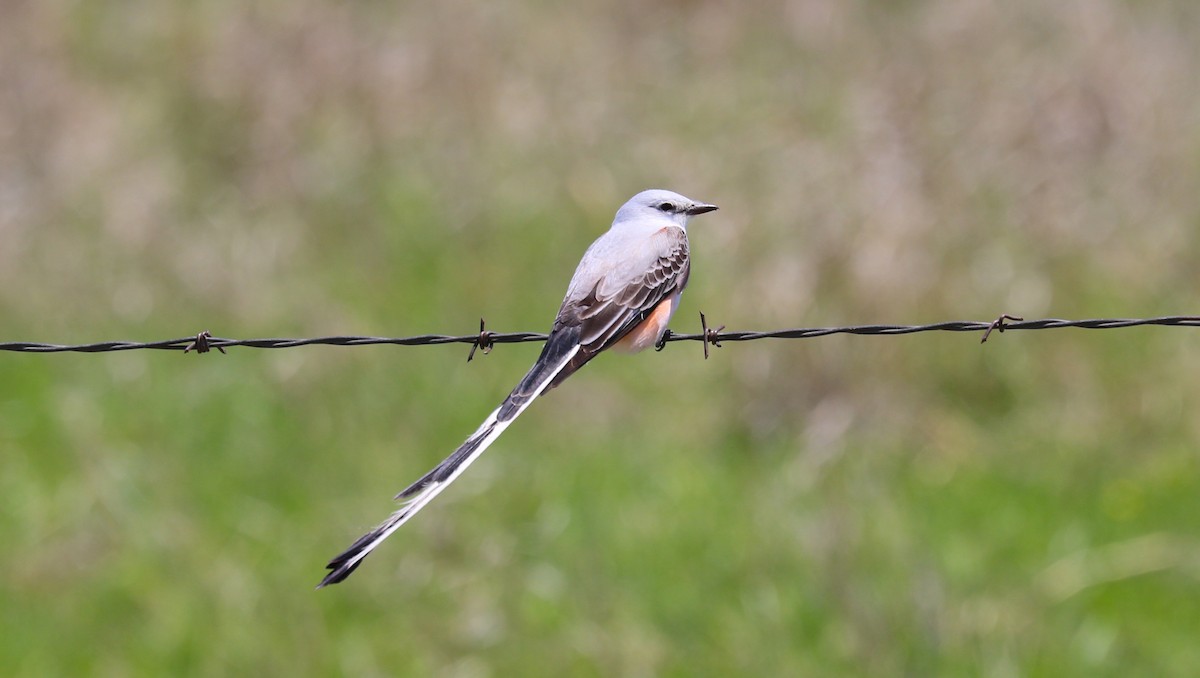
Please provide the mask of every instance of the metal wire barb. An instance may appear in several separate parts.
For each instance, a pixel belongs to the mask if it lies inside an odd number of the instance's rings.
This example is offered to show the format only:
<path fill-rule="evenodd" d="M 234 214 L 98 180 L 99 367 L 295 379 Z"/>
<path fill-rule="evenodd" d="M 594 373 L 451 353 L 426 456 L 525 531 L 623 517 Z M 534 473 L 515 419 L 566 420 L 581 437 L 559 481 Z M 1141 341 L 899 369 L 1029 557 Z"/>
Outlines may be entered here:
<path fill-rule="evenodd" d="M 481 319 L 480 333 L 457 336 L 430 334 L 394 338 L 365 336 L 332 336 L 309 338 L 285 338 L 235 339 L 213 337 L 206 331 L 186 337 L 150 342 L 114 341 L 71 345 L 30 342 L 0 342 L 0 350 L 27 353 L 55 353 L 70 352 L 93 353 L 149 349 L 204 353 L 214 348 L 224 353 L 225 348 L 240 346 L 255 348 L 288 348 L 311 345 L 360 346 L 385 344 L 407 346 L 459 343 L 472 345 L 471 358 L 477 349 L 486 354 L 494 344 L 545 341 L 547 334 L 529 332 L 497 333 L 485 330 Z M 1049 319 L 1023 320 L 1005 313 L 992 321 L 951 321 L 922 325 L 890 325 L 880 324 L 834 327 L 795 328 L 766 331 L 724 331 L 724 326 L 711 329 L 702 315 L 702 332 L 698 334 L 667 333 L 660 342 L 701 341 L 705 343 L 705 357 L 708 345 L 720 346 L 720 342 L 737 342 L 764 339 L 802 339 L 838 334 L 875 335 L 898 335 L 937 331 L 954 332 L 983 332 L 982 341 L 986 341 L 992 331 L 1039 330 L 1067 328 L 1096 329 L 1114 329 L 1148 325 L 1186 327 L 1200 327 L 1200 316 L 1168 316 L 1138 319 L 1087 319 L 1081 320 Z"/>

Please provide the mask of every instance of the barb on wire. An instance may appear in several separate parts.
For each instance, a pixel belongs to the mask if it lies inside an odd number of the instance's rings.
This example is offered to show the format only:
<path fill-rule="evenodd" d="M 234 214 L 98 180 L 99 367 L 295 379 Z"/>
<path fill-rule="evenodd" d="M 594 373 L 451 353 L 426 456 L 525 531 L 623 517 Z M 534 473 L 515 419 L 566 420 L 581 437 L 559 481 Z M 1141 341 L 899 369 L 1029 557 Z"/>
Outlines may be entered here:
<path fill-rule="evenodd" d="M 1006 328 L 1005 321 L 1024 321 L 1023 317 L 1016 316 L 1004 313 L 991 323 L 984 332 L 979 343 L 985 343 L 993 330 L 1003 333 Z"/>
<path fill-rule="evenodd" d="M 705 314 L 700 311 L 700 318 L 702 331 L 704 354 L 704 359 L 707 360 L 709 356 L 709 345 L 719 348 L 722 347 L 720 340 L 720 333 L 726 326 L 722 325 L 714 329 L 708 327 Z"/>
<path fill-rule="evenodd" d="M 197 334 L 193 342 L 187 346 L 182 350 L 185 354 L 194 349 L 199 354 L 210 352 L 209 340 L 212 336 L 208 329 Z M 227 352 L 220 346 L 215 347 L 223 354 Z"/>
<path fill-rule="evenodd" d="M 992 321 L 952 321 L 921 325 L 885 325 L 881 324 L 838 327 L 794 328 L 769 331 L 725 331 L 724 327 L 708 328 L 706 319 L 699 334 L 667 333 L 659 342 L 700 341 L 719 346 L 719 342 L 735 342 L 765 339 L 804 339 L 836 334 L 879 335 L 889 336 L 937 331 L 952 332 L 983 332 L 985 340 L 991 330 L 1002 331 L 1058 329 L 1071 327 L 1085 329 L 1115 329 L 1142 326 L 1200 327 L 1200 316 L 1171 316 L 1137 319 L 1087 319 L 1083 320 L 1045 319 L 1023 321 L 1013 316 L 1004 315 Z M 94 353 L 147 349 L 201 352 L 202 345 L 220 350 L 235 346 L 258 348 L 288 348 L 312 345 L 357 346 L 386 344 L 408 346 L 458 343 L 471 344 L 485 353 L 495 344 L 545 341 L 547 334 L 527 332 L 496 333 L 482 329 L 479 333 L 459 336 L 429 334 L 394 338 L 363 336 L 332 336 L 309 338 L 266 338 L 241 340 L 213 337 L 207 332 L 182 338 L 150 342 L 113 341 L 71 345 L 30 342 L 0 342 L 0 351 L 32 353 L 52 353 L 71 352 Z"/>
<path fill-rule="evenodd" d="M 477 349 L 482 351 L 484 355 L 489 354 L 493 346 L 493 339 L 494 333 L 490 332 L 485 329 L 485 320 L 481 316 L 480 321 L 480 329 L 479 334 L 476 340 L 472 345 L 467 358 L 467 363 L 471 362 Z"/>

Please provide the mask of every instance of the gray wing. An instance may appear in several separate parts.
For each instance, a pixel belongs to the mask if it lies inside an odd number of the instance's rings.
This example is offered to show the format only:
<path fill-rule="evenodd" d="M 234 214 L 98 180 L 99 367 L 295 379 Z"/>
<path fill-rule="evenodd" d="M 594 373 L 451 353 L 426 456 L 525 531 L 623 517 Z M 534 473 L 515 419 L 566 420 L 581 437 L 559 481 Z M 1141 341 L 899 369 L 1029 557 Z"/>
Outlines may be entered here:
<path fill-rule="evenodd" d="M 690 263 L 687 236 L 681 228 L 664 227 L 651 234 L 649 242 L 643 241 L 636 256 L 627 255 L 620 265 L 606 267 L 608 271 L 593 282 L 586 294 L 576 298 L 568 295 L 555 321 L 554 332 L 578 328 L 578 339 L 581 349 L 559 373 L 549 388 L 553 388 L 597 354 L 615 344 L 638 325 L 663 301 L 682 291 L 688 282 Z M 623 256 L 619 249 L 607 247 L 602 256 Z"/>

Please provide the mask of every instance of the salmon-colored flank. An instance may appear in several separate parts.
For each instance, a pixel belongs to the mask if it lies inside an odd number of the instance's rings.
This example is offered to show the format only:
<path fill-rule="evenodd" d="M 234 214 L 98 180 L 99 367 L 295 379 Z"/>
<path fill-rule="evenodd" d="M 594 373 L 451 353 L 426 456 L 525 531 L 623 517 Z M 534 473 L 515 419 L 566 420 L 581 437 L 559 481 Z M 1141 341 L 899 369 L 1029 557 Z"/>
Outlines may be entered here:
<path fill-rule="evenodd" d="M 654 345 L 668 325 L 678 303 L 680 295 L 678 293 L 661 301 L 650 313 L 645 320 L 612 346 L 613 350 L 623 352 L 634 353 L 645 349 Z"/>

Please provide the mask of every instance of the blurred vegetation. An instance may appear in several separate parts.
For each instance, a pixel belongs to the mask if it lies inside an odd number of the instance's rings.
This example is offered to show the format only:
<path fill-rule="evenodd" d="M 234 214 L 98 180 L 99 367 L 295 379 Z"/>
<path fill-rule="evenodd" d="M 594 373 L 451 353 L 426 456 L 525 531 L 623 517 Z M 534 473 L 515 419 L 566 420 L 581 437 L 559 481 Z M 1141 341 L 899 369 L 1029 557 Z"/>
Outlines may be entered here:
<path fill-rule="evenodd" d="M 0 356 L 0 666 L 4 675 L 442 675 L 446 676 L 677 675 L 1191 675 L 1200 662 L 1200 344 L 1192 329 L 1009 333 L 980 347 L 973 336 L 854 337 L 728 345 L 705 363 L 694 343 L 629 358 L 603 357 L 533 408 L 460 482 L 380 549 L 347 584 L 314 593 L 324 562 L 393 508 L 388 499 L 454 448 L 525 371 L 537 346 L 506 346 L 467 366 L 464 347 L 250 350 L 201 356 L 158 353 Z M 695 331 L 697 310 L 733 328 L 990 318 L 1001 312 L 1066 318 L 1196 313 L 1200 247 L 1200 5 L 1191 1 L 975 0 L 605 3 L 42 2 L 11 0 L 0 23 L 0 333 L 6 341 L 156 340 L 209 329 L 221 337 L 469 332 L 482 314 L 494 330 L 546 330 L 578 257 L 628 196 L 645 187 L 670 188 L 723 207 L 692 228 L 694 275 L 675 328 Z"/>

